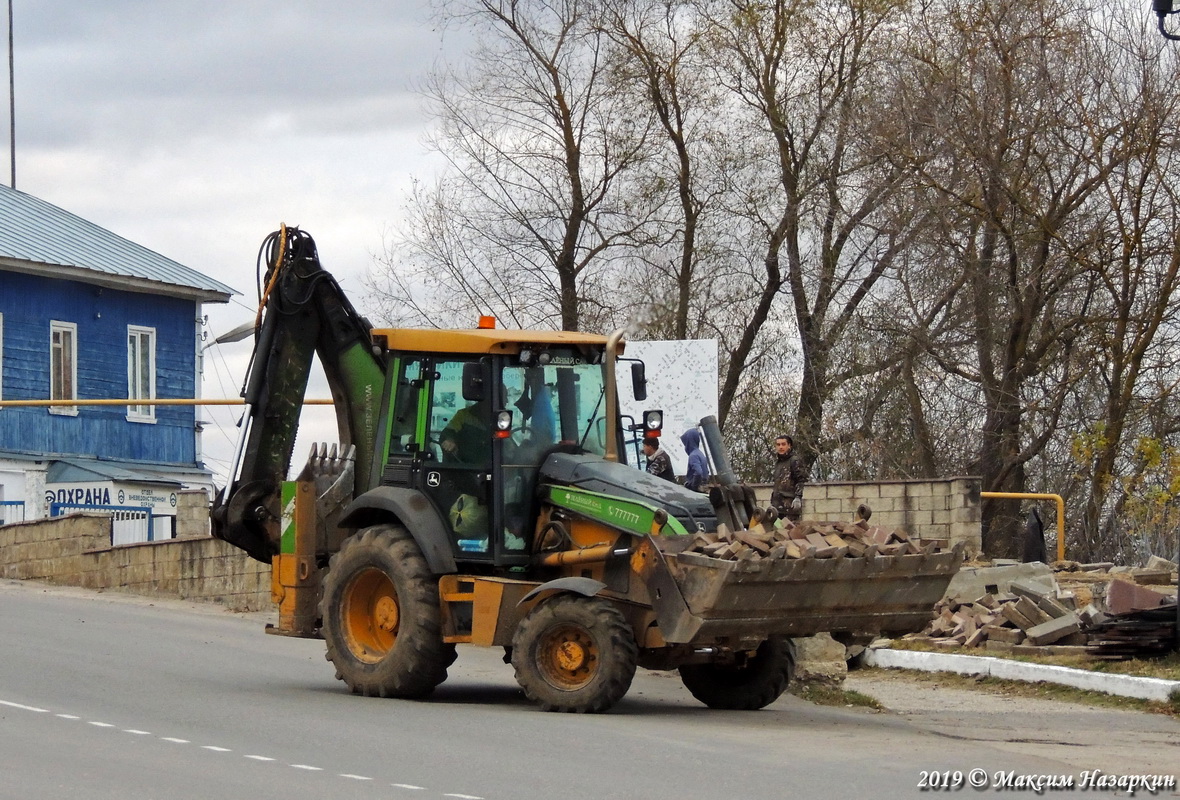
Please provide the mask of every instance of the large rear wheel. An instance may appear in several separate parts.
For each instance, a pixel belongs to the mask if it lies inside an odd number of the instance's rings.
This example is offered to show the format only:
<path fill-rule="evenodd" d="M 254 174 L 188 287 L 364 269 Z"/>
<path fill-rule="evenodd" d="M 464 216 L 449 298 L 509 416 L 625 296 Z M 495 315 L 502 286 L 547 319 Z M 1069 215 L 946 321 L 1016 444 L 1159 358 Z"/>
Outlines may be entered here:
<path fill-rule="evenodd" d="M 754 655 L 734 664 L 692 664 L 681 666 L 679 670 L 682 681 L 695 698 L 711 708 L 735 710 L 754 710 L 762 708 L 777 700 L 786 689 L 795 672 L 795 646 L 793 640 L 779 636 L 773 636 L 761 643 Z"/>
<path fill-rule="evenodd" d="M 512 661 L 518 682 L 528 698 L 547 711 L 600 712 L 608 710 L 627 693 L 636 669 L 638 651 L 631 629 L 619 609 L 607 600 L 573 595 L 559 595 L 539 604 L 522 620 L 513 638 Z"/>
<path fill-rule="evenodd" d="M 442 642 L 438 587 L 416 542 L 404 528 L 392 524 L 369 527 L 346 540 L 338 553 L 332 557 L 324 582 L 320 611 L 328 660 L 335 664 L 337 678 L 343 680 L 354 693 L 370 696 L 413 698 L 425 697 L 446 678 L 447 668 L 455 659 L 455 645 Z"/>

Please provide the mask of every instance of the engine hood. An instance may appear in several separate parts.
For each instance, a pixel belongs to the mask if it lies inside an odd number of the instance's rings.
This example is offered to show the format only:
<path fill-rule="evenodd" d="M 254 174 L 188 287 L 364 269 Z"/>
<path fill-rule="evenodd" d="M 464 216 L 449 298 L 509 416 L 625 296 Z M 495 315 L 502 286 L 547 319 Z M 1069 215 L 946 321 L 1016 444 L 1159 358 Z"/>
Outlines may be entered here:
<path fill-rule="evenodd" d="M 540 470 L 540 480 L 545 483 L 568 486 L 639 501 L 662 508 L 679 521 L 690 532 L 715 530 L 717 522 L 715 512 L 707 496 L 623 464 L 606 461 L 598 456 L 581 454 L 553 453 L 543 463 Z"/>

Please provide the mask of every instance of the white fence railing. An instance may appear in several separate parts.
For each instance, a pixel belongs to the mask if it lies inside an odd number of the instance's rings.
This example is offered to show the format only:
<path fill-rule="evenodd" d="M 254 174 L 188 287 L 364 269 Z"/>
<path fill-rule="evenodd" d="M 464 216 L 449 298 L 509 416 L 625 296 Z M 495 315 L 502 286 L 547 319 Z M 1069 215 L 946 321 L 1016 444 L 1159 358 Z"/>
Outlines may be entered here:
<path fill-rule="evenodd" d="M 0 501 L 0 525 L 5 525 L 14 523 L 24 521 L 25 517 L 24 501 Z"/>
<path fill-rule="evenodd" d="M 62 503 L 52 503 L 50 507 L 50 516 L 59 516 L 72 511 L 95 511 L 108 514 L 111 519 L 111 546 L 146 542 L 155 540 L 152 510 L 150 507 L 139 507 Z M 170 528 L 167 536 L 162 538 L 172 538 Z"/>

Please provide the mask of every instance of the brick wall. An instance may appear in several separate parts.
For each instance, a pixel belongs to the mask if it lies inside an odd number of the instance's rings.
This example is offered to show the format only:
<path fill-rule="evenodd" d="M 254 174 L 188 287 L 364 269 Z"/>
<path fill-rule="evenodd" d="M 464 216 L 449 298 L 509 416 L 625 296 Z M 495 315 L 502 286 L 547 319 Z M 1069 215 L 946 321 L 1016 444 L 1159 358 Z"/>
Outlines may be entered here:
<path fill-rule="evenodd" d="M 110 547 L 110 519 L 94 512 L 0 526 L 0 578 L 39 580 L 59 584 L 220 603 L 235 611 L 270 610 L 270 566 L 257 562 L 233 546 L 210 537 L 178 539 Z"/>
<path fill-rule="evenodd" d="M 977 553 L 981 550 L 980 479 L 975 477 L 956 477 L 946 479 L 867 482 L 826 482 L 805 484 L 803 499 L 803 518 L 808 519 L 853 521 L 858 505 L 864 503 L 872 509 L 872 522 L 887 528 L 898 528 L 925 538 L 946 539 L 950 545 L 965 542 L 970 553 Z M 756 485 L 755 489 L 759 504 L 769 503 L 771 485 Z"/>

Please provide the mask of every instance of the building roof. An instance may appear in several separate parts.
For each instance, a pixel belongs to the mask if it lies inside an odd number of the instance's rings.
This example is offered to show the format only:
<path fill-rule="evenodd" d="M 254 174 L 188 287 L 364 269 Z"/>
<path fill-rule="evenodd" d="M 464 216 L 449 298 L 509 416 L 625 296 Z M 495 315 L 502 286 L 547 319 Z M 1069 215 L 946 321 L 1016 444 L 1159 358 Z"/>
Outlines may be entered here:
<path fill-rule="evenodd" d="M 31 195 L 0 185 L 0 269 L 86 282 L 124 290 L 176 296 L 211 302 L 227 302 L 236 290 L 183 265 Z"/>
<path fill-rule="evenodd" d="M 194 466 L 185 467 L 137 462 L 78 458 L 57 458 L 49 456 L 43 459 L 49 464 L 46 479 L 50 483 L 64 483 L 98 481 L 107 481 L 172 484 L 180 484 L 196 475 L 212 476 L 208 471 Z"/>

